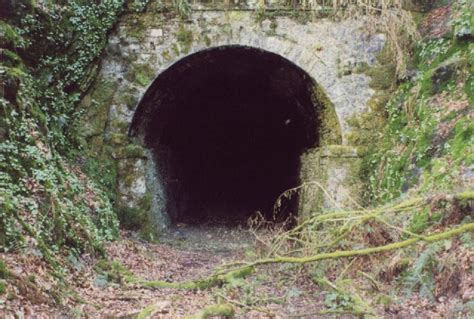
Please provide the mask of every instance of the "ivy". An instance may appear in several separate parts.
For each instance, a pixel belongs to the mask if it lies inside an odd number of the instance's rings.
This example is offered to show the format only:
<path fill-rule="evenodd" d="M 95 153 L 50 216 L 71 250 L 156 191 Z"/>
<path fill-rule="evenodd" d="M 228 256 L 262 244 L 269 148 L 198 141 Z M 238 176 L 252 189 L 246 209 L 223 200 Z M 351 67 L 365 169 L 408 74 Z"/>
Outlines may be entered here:
<path fill-rule="evenodd" d="M 17 15 L 0 24 L 1 31 L 8 35 L 7 41 L 0 44 L 9 47 L 18 58 L 10 60 L 10 64 L 2 62 L 0 66 L 0 79 L 5 83 L 13 83 L 11 97 L 0 97 L 0 132 L 2 139 L 0 146 L 0 246 L 4 251 L 21 249 L 32 244 L 46 258 L 65 249 L 71 249 L 76 252 L 87 251 L 100 251 L 103 242 L 118 237 L 118 222 L 110 201 L 109 190 L 103 189 L 84 173 L 74 162 L 74 158 L 68 154 L 80 154 L 81 145 L 76 141 L 74 129 L 78 119 L 85 110 L 77 110 L 77 104 L 96 74 L 98 58 L 106 45 L 107 34 L 117 19 L 123 7 L 123 0 L 108 0 L 93 2 L 74 0 L 62 4 L 50 5 L 47 9 L 36 7 L 26 9 L 20 5 Z"/>

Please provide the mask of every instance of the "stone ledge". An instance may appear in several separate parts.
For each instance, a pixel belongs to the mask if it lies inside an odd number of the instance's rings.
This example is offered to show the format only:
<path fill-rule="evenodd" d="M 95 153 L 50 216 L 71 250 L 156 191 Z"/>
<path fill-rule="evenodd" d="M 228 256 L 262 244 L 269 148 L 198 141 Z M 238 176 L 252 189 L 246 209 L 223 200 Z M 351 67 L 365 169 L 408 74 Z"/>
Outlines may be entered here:
<path fill-rule="evenodd" d="M 341 158 L 359 158 L 361 157 L 359 153 L 357 148 L 353 146 L 341 145 L 328 145 L 320 148 L 320 157 Z"/>

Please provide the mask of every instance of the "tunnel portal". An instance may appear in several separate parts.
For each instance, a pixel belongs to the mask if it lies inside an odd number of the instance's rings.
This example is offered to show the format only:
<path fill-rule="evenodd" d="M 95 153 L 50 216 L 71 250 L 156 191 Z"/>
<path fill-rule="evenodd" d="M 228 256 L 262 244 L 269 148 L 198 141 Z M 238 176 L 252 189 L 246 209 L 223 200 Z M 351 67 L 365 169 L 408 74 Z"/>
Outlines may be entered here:
<path fill-rule="evenodd" d="M 284 191 L 299 184 L 300 155 L 307 149 L 319 146 L 320 104 L 313 96 L 315 83 L 302 69 L 279 55 L 258 49 L 242 46 L 224 46 L 194 53 L 180 60 L 158 76 L 148 89 L 139 104 L 131 126 L 130 135 L 138 136 L 153 155 L 158 176 L 166 197 L 166 211 L 172 222 L 201 223 L 224 221 L 229 223 L 244 222 L 258 210 L 267 218 L 281 220 L 297 215 L 299 201 L 295 196 L 282 202 L 282 206 L 275 215 L 273 208 L 276 199 Z"/>

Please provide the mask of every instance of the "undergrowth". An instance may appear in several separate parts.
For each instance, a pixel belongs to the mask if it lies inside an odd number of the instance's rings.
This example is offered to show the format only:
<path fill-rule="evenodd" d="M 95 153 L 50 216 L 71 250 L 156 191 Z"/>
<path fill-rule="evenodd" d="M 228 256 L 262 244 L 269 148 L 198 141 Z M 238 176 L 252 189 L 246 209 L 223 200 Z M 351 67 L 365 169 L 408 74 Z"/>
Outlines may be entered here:
<path fill-rule="evenodd" d="M 360 145 L 369 149 L 364 160 L 365 165 L 364 174 L 368 174 L 368 189 L 366 202 L 383 203 L 397 198 L 407 192 L 426 194 L 437 191 L 451 191 L 464 188 L 472 184 L 474 145 L 473 123 L 474 113 L 473 105 L 474 94 L 473 90 L 474 80 L 472 72 L 474 57 L 473 45 L 466 37 L 464 28 L 462 34 L 457 31 L 435 39 L 427 39 L 416 44 L 412 58 L 416 70 L 410 79 L 401 82 L 384 107 L 384 112 L 368 111 L 366 119 L 387 117 L 379 129 L 384 131 L 380 134 L 369 132 L 368 137 L 355 139 L 355 142 L 362 141 Z M 456 1 L 452 6 L 454 20 L 453 25 L 472 26 L 472 20 L 463 14 L 469 6 L 462 1 Z M 362 144 L 368 141 L 367 145 Z"/>
<path fill-rule="evenodd" d="M 99 263 L 97 271 L 113 281 L 126 284 L 130 282 L 149 288 L 203 289 L 215 285 L 239 285 L 238 280 L 253 272 L 254 268 L 272 263 L 299 264 L 312 263 L 304 271 L 321 287 L 327 291 L 325 302 L 327 313 L 349 313 L 371 316 L 377 306 L 389 307 L 400 293 L 432 299 L 459 292 L 460 284 L 449 285 L 446 273 L 462 278 L 468 271 L 458 269 L 453 261 L 463 256 L 450 253 L 453 246 L 460 251 L 472 248 L 474 145 L 474 60 L 472 5 L 462 0 L 456 0 L 452 6 L 452 32 L 443 37 L 412 43 L 418 38 L 410 23 L 401 28 L 411 18 L 399 1 L 358 1 L 324 2 L 358 17 L 363 13 L 379 19 L 368 21 L 376 31 L 384 31 L 388 38 L 388 48 L 393 52 L 396 79 L 388 83 L 390 96 L 381 98 L 385 103 L 375 111 L 386 117 L 382 120 L 383 134 L 357 139 L 366 150 L 364 177 L 367 181 L 367 202 L 376 208 L 347 208 L 317 213 L 291 230 L 280 228 L 257 240 L 265 246 L 252 260 L 224 267 L 209 278 L 197 282 L 174 283 L 136 279 L 119 264 Z M 118 223 L 110 201 L 112 190 L 103 188 L 113 184 L 110 180 L 104 181 L 100 165 L 81 165 L 82 146 L 77 137 L 77 123 L 84 110 L 78 109 L 78 102 L 95 78 L 99 57 L 105 45 L 108 34 L 124 5 L 122 0 L 91 2 L 77 0 L 36 5 L 28 1 L 20 1 L 2 9 L 5 19 L 0 22 L 1 39 L 0 160 L 0 246 L 4 252 L 21 251 L 42 255 L 54 268 L 59 268 L 54 256 L 60 252 L 64 255 L 101 252 L 103 242 L 118 237 Z M 13 276 L 0 260 L 0 295 L 4 289 L 4 281 Z M 126 2 L 129 10 L 140 12 L 146 9 L 148 1 Z M 188 2 L 176 1 L 178 11 L 184 19 L 190 15 Z M 411 55 L 417 73 L 408 77 L 407 66 Z M 356 289 L 361 281 L 370 288 Z M 246 299 L 253 293 L 248 289 Z M 370 121 L 372 112 L 365 116 Z"/>
<path fill-rule="evenodd" d="M 2 9 L 1 34 L 2 59 L 0 69 L 0 80 L 2 95 L 0 99 L 0 133 L 1 137 L 0 152 L 1 171 L 0 176 L 0 250 L 11 252 L 25 249 L 31 253 L 42 255 L 55 267 L 54 254 L 63 253 L 101 252 L 103 242 L 118 237 L 118 223 L 106 190 L 84 173 L 74 155 L 81 153 L 81 145 L 76 136 L 76 123 L 85 110 L 76 109 L 78 102 L 93 80 L 98 68 L 98 59 L 105 45 L 108 31 L 114 24 L 123 6 L 123 0 L 108 0 L 95 3 L 82 1 L 52 2 L 42 4 L 26 1 L 10 2 Z"/>

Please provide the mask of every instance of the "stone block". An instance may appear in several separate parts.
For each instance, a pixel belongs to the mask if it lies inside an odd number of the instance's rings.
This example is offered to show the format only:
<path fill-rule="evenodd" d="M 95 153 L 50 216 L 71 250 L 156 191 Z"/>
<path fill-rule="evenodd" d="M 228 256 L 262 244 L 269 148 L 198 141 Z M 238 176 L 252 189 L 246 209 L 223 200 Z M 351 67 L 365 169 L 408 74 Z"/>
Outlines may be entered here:
<path fill-rule="evenodd" d="M 150 37 L 162 37 L 163 35 L 163 29 L 150 29 L 149 33 Z"/>

